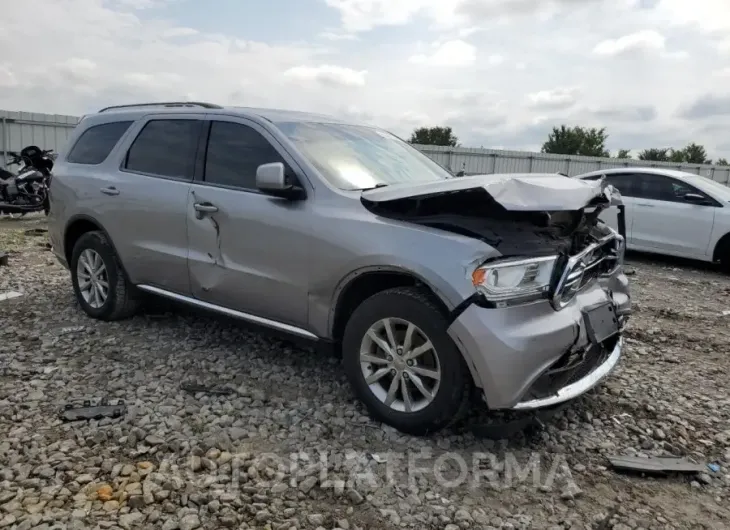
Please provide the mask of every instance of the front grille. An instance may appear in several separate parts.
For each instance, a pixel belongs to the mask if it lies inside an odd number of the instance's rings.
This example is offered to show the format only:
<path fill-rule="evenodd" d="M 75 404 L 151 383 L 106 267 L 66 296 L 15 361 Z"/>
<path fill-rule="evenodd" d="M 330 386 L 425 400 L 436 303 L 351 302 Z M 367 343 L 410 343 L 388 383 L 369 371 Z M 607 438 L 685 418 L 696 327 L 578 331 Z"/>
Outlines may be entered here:
<path fill-rule="evenodd" d="M 623 261 L 624 241 L 620 235 L 614 233 L 590 245 L 579 253 L 569 258 L 557 277 L 557 281 L 554 286 L 551 298 L 554 306 L 559 309 L 565 305 L 582 289 L 601 277 L 613 274 Z"/>
<path fill-rule="evenodd" d="M 568 352 L 542 374 L 534 383 L 523 400 L 543 399 L 553 396 L 562 388 L 581 380 L 606 361 L 619 339 L 617 335 L 599 344 L 593 345 L 580 353 Z"/>

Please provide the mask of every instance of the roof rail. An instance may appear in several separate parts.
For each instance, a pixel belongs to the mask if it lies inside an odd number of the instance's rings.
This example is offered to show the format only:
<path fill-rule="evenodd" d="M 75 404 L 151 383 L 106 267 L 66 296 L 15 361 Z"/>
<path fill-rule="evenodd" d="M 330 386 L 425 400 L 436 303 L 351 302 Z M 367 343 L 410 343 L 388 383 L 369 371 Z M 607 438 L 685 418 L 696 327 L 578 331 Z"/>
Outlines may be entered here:
<path fill-rule="evenodd" d="M 170 107 L 199 107 L 211 109 L 222 109 L 222 106 L 214 104 L 202 102 L 187 101 L 185 102 L 166 102 L 146 103 L 119 105 L 106 107 L 97 112 L 101 113 L 115 109 L 131 108 L 138 107 L 153 107 L 157 106 Z"/>

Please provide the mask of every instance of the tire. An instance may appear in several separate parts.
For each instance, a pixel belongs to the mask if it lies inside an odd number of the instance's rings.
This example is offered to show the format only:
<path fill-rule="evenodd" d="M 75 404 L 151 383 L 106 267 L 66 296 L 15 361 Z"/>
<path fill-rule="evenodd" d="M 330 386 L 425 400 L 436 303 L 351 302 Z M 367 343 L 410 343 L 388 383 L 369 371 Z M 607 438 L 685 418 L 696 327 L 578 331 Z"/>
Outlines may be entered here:
<path fill-rule="evenodd" d="M 74 246 L 70 266 L 73 288 L 77 300 L 86 314 L 93 318 L 108 321 L 121 320 L 132 316 L 138 308 L 139 304 L 137 293 L 135 288 L 129 281 L 113 248 L 104 233 L 100 231 L 92 231 L 84 234 L 80 237 Z M 79 268 L 79 262 L 83 255 L 88 257 L 95 254 L 102 260 L 106 273 L 107 295 L 103 302 L 99 304 L 97 300 L 87 301 L 80 287 Z M 90 254 L 84 254 L 89 250 Z"/>
<path fill-rule="evenodd" d="M 730 274 L 730 239 L 724 239 L 719 245 L 717 252 L 718 259 L 720 268 L 724 273 Z"/>
<path fill-rule="evenodd" d="M 459 351 L 447 332 L 448 322 L 427 290 L 411 287 L 399 287 L 380 292 L 365 300 L 352 314 L 346 326 L 342 344 L 344 369 L 356 396 L 363 402 L 372 418 L 407 434 L 426 435 L 449 426 L 463 417 L 467 410 L 473 387 L 470 373 Z M 379 326 L 388 318 L 396 338 L 403 337 L 409 323 L 417 327 L 412 336 L 429 339 L 434 349 L 408 361 L 419 365 L 408 368 L 402 364 L 409 356 L 407 352 L 398 353 L 397 366 L 381 363 L 362 364 L 361 350 L 366 349 L 378 357 L 387 353 L 368 337 L 368 331 L 374 326 Z M 435 380 L 419 375 L 414 378 L 413 369 L 419 369 L 422 375 L 424 367 L 432 373 L 440 371 L 439 385 L 428 388 L 434 396 L 430 402 L 417 388 L 415 378 L 423 388 L 425 383 L 435 385 Z M 386 404 L 393 381 L 393 368 L 405 381 L 397 382 L 399 398 L 392 405 Z M 384 369 L 389 374 L 381 376 L 372 389 L 366 378 L 375 376 Z M 410 396 L 410 413 L 406 408 L 406 394 Z M 418 409 L 415 398 L 420 396 L 422 399 Z M 403 383 L 410 389 L 404 392 Z M 428 365 L 420 365 L 430 360 Z"/>

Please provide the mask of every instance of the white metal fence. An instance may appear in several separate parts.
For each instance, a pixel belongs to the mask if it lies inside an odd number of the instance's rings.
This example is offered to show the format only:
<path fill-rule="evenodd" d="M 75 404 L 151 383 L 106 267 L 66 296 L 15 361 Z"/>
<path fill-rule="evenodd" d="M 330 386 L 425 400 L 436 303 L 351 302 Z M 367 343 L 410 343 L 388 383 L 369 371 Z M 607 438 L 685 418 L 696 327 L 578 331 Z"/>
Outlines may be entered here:
<path fill-rule="evenodd" d="M 473 148 L 457 148 L 425 145 L 415 146 L 438 163 L 456 173 L 462 170 L 467 174 L 510 173 L 551 173 L 562 172 L 571 176 L 596 170 L 620 167 L 648 166 L 672 168 L 706 176 L 723 184 L 730 185 L 730 167 L 724 166 L 648 162 L 636 160 L 558 155 L 518 151 L 496 150 Z M 57 152 L 65 145 L 79 118 L 74 116 L 31 113 L 0 110 L 0 166 L 8 162 L 4 155 L 9 151 L 19 151 L 24 147 L 32 144 L 44 149 L 53 149 Z"/>
<path fill-rule="evenodd" d="M 730 185 L 730 166 L 724 166 L 654 162 L 631 159 L 621 159 L 548 154 L 519 151 L 493 150 L 487 149 L 417 145 L 418 149 L 441 165 L 456 173 L 462 170 L 467 174 L 516 173 L 552 173 L 561 172 L 571 176 L 603 169 L 626 167 L 659 167 L 679 170 L 702 175 L 726 185 Z"/>
<path fill-rule="evenodd" d="M 5 166 L 8 160 L 6 153 L 10 151 L 18 152 L 23 148 L 29 145 L 35 145 L 43 149 L 52 149 L 57 152 L 64 146 L 79 119 L 75 116 L 55 115 L 0 110 L 0 165 Z"/>

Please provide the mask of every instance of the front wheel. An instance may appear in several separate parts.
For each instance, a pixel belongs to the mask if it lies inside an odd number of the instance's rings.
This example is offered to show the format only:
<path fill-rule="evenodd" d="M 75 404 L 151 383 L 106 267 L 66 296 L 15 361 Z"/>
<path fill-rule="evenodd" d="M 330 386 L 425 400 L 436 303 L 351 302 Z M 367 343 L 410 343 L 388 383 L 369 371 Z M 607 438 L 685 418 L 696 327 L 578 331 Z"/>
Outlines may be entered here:
<path fill-rule="evenodd" d="M 448 322 L 427 291 L 412 287 L 400 287 L 378 293 L 366 300 L 355 310 L 346 326 L 343 341 L 343 361 L 348 378 L 357 396 L 365 405 L 373 418 L 408 434 L 423 435 L 440 430 L 461 418 L 466 411 L 473 383 L 461 354 L 447 332 Z"/>

